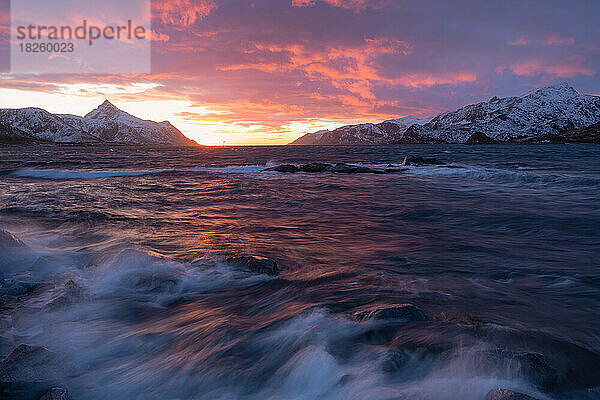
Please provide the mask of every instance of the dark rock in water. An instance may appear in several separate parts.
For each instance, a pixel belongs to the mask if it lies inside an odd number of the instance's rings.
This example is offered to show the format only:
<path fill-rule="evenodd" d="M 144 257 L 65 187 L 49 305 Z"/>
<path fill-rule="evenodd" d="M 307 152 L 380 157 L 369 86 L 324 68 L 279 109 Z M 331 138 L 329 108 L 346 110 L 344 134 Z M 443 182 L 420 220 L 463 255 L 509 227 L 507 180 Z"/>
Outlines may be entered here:
<path fill-rule="evenodd" d="M 82 302 L 84 299 L 84 295 L 83 290 L 77 283 L 72 280 L 68 280 L 58 294 L 53 297 L 46 303 L 45 307 L 49 310 L 55 310 L 72 305 Z"/>
<path fill-rule="evenodd" d="M 311 163 L 300 166 L 300 170 L 303 172 L 315 173 L 318 172 L 331 171 L 333 168 L 333 166 L 329 164 L 323 163 Z"/>
<path fill-rule="evenodd" d="M 527 395 L 509 390 L 505 389 L 494 389 L 487 393 L 483 400 L 537 400 L 537 399 Z"/>
<path fill-rule="evenodd" d="M 21 344 L 12 351 L 4 360 L 0 362 L 0 382 L 39 382 L 48 381 L 54 379 L 57 375 L 56 355 L 45 348 L 40 346 L 32 346 Z"/>
<path fill-rule="evenodd" d="M 406 171 L 408 169 L 402 168 L 397 168 L 388 166 L 388 167 L 384 169 L 384 172 L 387 173 L 394 173 Z"/>
<path fill-rule="evenodd" d="M 297 166 L 290 164 L 283 164 L 285 165 L 281 165 L 264 169 L 263 171 L 272 171 L 290 173 L 295 173 L 300 171 L 300 170 Z"/>
<path fill-rule="evenodd" d="M 0 250 L 20 248 L 26 248 L 25 244 L 19 239 L 15 236 L 10 233 L 10 232 L 0 229 Z"/>
<path fill-rule="evenodd" d="M 360 321 L 376 319 L 388 319 L 410 321 L 427 321 L 431 320 L 429 315 L 421 309 L 411 304 L 402 304 L 388 307 L 378 307 L 363 311 L 358 312 L 355 314 L 355 318 Z"/>
<path fill-rule="evenodd" d="M 336 173 L 367 173 L 380 174 L 384 174 L 385 172 L 381 170 L 362 166 L 359 166 L 342 163 L 339 163 L 334 166 L 332 171 Z"/>
<path fill-rule="evenodd" d="M 411 358 L 410 354 L 406 351 L 400 349 L 389 352 L 386 356 L 382 366 L 384 372 L 390 373 L 395 372 L 401 369 L 406 366 L 409 362 Z"/>
<path fill-rule="evenodd" d="M 230 257 L 225 260 L 225 262 L 233 266 L 246 269 L 255 272 L 275 276 L 279 274 L 278 266 L 276 261 L 268 258 L 257 256 L 240 256 L 238 257 Z"/>
<path fill-rule="evenodd" d="M 499 142 L 489 137 L 483 133 L 481 132 L 477 132 L 473 134 L 467 139 L 466 144 L 495 144 L 499 143 Z"/>
<path fill-rule="evenodd" d="M 556 371 L 547 361 L 543 354 L 530 352 L 516 352 L 500 349 L 483 352 L 486 361 L 491 361 L 496 365 L 500 364 L 502 369 L 512 374 L 516 377 L 522 378 L 545 390 L 550 390 L 556 387 L 558 380 L 558 375 Z"/>
<path fill-rule="evenodd" d="M 295 173 L 300 171 L 304 172 L 313 173 L 330 171 L 336 173 L 353 173 L 357 174 L 362 173 L 381 174 L 385 174 L 386 171 L 379 169 L 362 166 L 352 165 L 343 163 L 339 163 L 334 166 L 324 163 L 309 163 L 311 164 L 306 164 L 299 167 L 291 164 L 286 164 L 268 168 L 262 171 L 272 171 L 290 173 Z M 394 173 L 398 171 L 390 171 Z"/>
<path fill-rule="evenodd" d="M 52 388 L 49 392 L 43 395 L 40 399 L 41 400 L 65 400 L 67 399 L 66 390 L 62 388 Z"/>
<path fill-rule="evenodd" d="M 404 165 L 412 165 L 416 166 L 425 165 L 442 165 L 446 164 L 444 162 L 434 158 L 426 158 L 408 155 L 404 157 L 403 164 Z"/>
<path fill-rule="evenodd" d="M 47 382 L 0 382 L 0 399 L 5 400 L 39 400 L 51 389 L 53 385 Z"/>
<path fill-rule="evenodd" d="M 0 282 L 0 295 L 11 296 L 16 297 L 25 295 L 32 291 L 39 284 L 28 282 L 23 281 L 19 281 L 12 279 L 2 279 Z"/>

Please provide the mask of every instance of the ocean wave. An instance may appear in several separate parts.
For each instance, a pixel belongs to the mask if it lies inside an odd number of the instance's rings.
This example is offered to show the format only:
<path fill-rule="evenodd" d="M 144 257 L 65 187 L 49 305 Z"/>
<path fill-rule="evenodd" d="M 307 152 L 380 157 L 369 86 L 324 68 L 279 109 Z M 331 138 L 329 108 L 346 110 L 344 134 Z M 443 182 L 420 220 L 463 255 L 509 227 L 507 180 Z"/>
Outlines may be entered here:
<path fill-rule="evenodd" d="M 240 174 L 249 173 L 260 173 L 266 166 L 252 165 L 249 166 L 210 167 L 183 168 L 179 169 L 117 170 L 73 170 L 51 169 L 20 169 L 9 172 L 10 175 L 18 177 L 43 179 L 58 180 L 68 180 L 79 179 L 86 180 L 91 179 L 101 179 L 117 177 L 131 177 L 158 174 L 185 172 L 211 172 Z"/>
<path fill-rule="evenodd" d="M 590 186 L 595 186 L 600 185 L 600 178 L 588 176 L 583 176 L 564 174 L 545 174 L 537 173 L 526 170 L 513 170 L 490 167 L 486 167 L 469 165 L 452 165 L 448 166 L 439 166 L 409 167 L 407 173 L 412 176 L 437 177 L 465 179 L 476 181 L 482 181 L 500 183 L 538 183 L 542 184 L 557 183 L 561 183 Z"/>
<path fill-rule="evenodd" d="M 173 170 L 126 170 L 122 171 L 108 170 L 68 170 L 24 169 L 20 169 L 11 172 L 10 175 L 20 177 L 44 179 L 54 179 L 58 180 L 65 179 L 99 179 L 115 177 L 140 176 L 144 175 L 164 173 Z"/>
<path fill-rule="evenodd" d="M 180 260 L 143 247 L 123 244 L 108 250 L 86 246 L 87 256 L 83 257 L 66 242 L 61 249 L 58 238 L 49 237 L 45 255 L 42 241 L 34 246 L 41 259 L 1 280 L 0 294 L 19 299 L 9 305 L 8 332 L 26 344 L 43 346 L 62 359 L 56 378 L 76 399 L 137 398 L 142 391 L 147 399 L 177 398 L 186 399 L 362 399 L 445 399 L 480 400 L 491 388 L 508 387 L 545 399 L 536 387 L 553 377 L 553 369 L 544 367 L 545 360 L 531 353 L 498 350 L 490 340 L 500 332 L 478 331 L 476 337 L 469 339 L 470 328 L 439 321 L 406 323 L 382 320 L 359 322 L 346 313 L 331 313 L 313 304 L 298 304 L 299 297 L 284 280 L 237 270 L 215 259 Z M 17 250 L 23 246 L 7 233 L 2 244 Z M 448 340 L 457 335 L 462 339 L 453 343 Z M 91 388 L 88 382 L 104 382 Z"/>

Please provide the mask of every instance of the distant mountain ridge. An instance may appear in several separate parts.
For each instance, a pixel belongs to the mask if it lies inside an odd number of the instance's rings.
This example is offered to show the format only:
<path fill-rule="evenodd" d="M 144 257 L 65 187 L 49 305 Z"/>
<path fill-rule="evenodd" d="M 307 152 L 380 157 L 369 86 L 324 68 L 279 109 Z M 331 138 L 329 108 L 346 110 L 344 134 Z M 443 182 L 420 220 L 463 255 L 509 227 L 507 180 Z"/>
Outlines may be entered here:
<path fill-rule="evenodd" d="M 197 145 L 197 143 L 186 137 L 176 128 L 167 121 L 163 122 L 157 122 L 140 119 L 121 110 L 107 100 L 83 117 L 69 114 L 53 114 L 39 108 L 7 109 L 0 109 L 0 142 L 11 143 L 47 142 L 60 143 L 118 143 L 140 145 Z"/>
<path fill-rule="evenodd" d="M 409 126 L 391 123 L 397 119 L 376 124 L 364 124 L 344 126 L 331 131 L 321 131 L 305 135 L 289 144 L 343 145 L 425 143 L 500 143 L 523 142 L 563 142 L 560 135 L 571 130 L 569 142 L 578 141 L 572 132 L 600 122 L 600 97 L 580 94 L 566 82 L 557 85 L 536 89 L 522 96 L 502 98 L 495 97 L 488 101 L 465 106 L 455 111 L 443 113 L 428 121 L 414 123 Z M 582 141 L 587 140 L 582 136 Z"/>
<path fill-rule="evenodd" d="M 385 121 L 377 124 L 369 123 L 343 126 L 332 131 L 324 130 L 307 134 L 297 139 L 289 144 L 296 145 L 341 145 L 362 144 L 366 145 L 387 144 L 400 140 L 405 131 L 411 126 L 415 124 L 425 124 L 430 120 L 411 115 L 406 117 Z"/>

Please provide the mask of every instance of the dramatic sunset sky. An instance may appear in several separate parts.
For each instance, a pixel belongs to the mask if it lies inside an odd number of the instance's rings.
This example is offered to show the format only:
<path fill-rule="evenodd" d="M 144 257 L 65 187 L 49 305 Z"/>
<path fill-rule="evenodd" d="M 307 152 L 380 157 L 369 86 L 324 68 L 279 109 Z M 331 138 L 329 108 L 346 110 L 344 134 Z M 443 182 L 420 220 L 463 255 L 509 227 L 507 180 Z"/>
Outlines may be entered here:
<path fill-rule="evenodd" d="M 425 117 L 496 96 L 518 95 L 540 86 L 567 80 L 582 93 L 600 94 L 600 0 L 484 1 L 316 0 L 157 0 L 153 2 L 153 27 L 152 74 L 106 75 L 0 75 L 0 107 L 38 106 L 52 112 L 84 114 L 107 98 L 121 108 L 137 116 L 160 121 L 169 120 L 185 134 L 203 144 L 284 144 L 307 132 L 356 122 L 374 122 L 413 114 Z M 1 22 L 8 25 L 5 13 Z"/>

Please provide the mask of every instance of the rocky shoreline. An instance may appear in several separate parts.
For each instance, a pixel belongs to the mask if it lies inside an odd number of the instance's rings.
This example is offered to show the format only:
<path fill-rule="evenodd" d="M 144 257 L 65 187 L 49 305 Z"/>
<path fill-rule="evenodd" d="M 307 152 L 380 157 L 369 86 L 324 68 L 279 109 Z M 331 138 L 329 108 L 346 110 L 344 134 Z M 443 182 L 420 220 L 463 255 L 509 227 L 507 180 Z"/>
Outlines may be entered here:
<path fill-rule="evenodd" d="M 333 164 L 327 163 L 312 163 L 300 165 L 290 164 L 283 164 L 267 168 L 262 171 L 289 173 L 296 173 L 300 172 L 309 173 L 318 173 L 325 172 L 345 174 L 387 174 L 401 172 L 408 169 L 401 167 L 412 166 L 439 166 L 456 167 L 454 166 L 449 166 L 444 162 L 434 158 L 426 158 L 418 156 L 406 155 L 401 165 L 388 164 L 385 168 L 378 168 L 342 163 Z"/>

